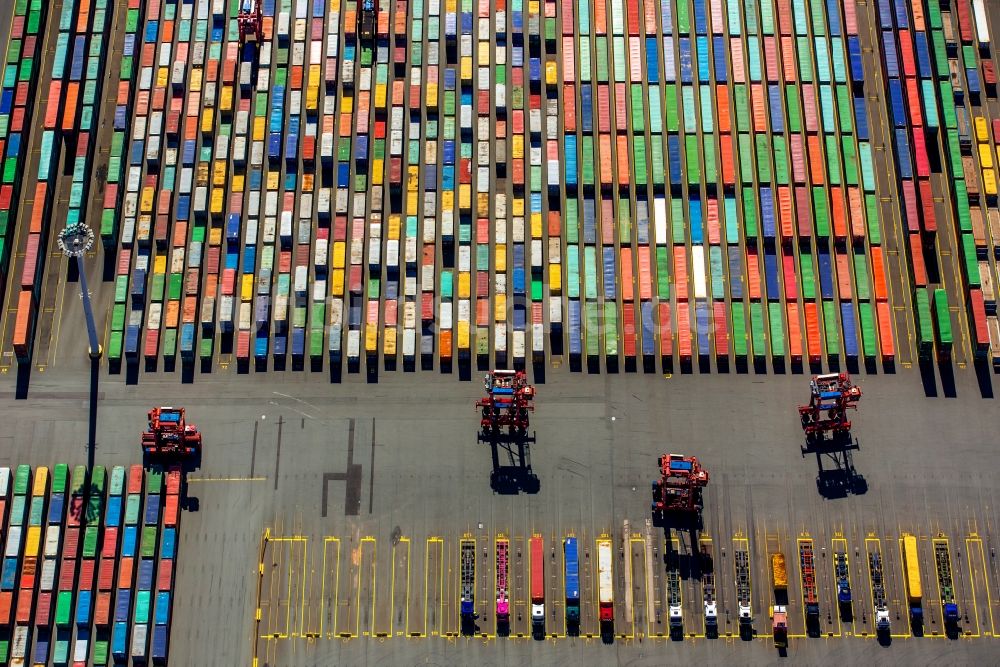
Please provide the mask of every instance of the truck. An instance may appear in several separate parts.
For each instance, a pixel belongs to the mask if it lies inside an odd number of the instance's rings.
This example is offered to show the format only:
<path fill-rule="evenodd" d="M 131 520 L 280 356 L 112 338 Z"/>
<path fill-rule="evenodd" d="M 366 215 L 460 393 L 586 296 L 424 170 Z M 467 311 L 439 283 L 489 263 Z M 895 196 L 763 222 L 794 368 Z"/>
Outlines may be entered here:
<path fill-rule="evenodd" d="M 749 553 L 744 549 L 736 549 L 735 557 L 737 601 L 739 621 L 741 634 L 751 631 L 752 627 L 751 589 L 749 563 Z"/>
<path fill-rule="evenodd" d="M 774 591 L 774 603 L 771 614 L 772 618 L 772 633 L 774 644 L 777 648 L 787 648 L 787 571 L 785 558 L 783 553 L 777 552 L 771 555 L 771 566 Z"/>
<path fill-rule="evenodd" d="M 510 618 L 509 607 L 508 571 L 509 549 L 509 541 L 505 538 L 496 540 L 496 615 L 498 625 L 508 626 Z"/>
<path fill-rule="evenodd" d="M 943 608 L 944 621 L 948 632 L 954 632 L 957 628 L 959 617 L 959 613 L 954 592 L 950 554 L 947 540 L 942 536 L 933 542 L 934 546 L 935 564 Z"/>
<path fill-rule="evenodd" d="M 799 543 L 799 549 L 801 576 L 803 591 L 803 601 L 805 606 L 807 630 L 811 635 L 817 635 L 819 631 L 819 619 L 820 611 L 816 583 L 813 541 L 809 539 L 801 539 Z"/>
<path fill-rule="evenodd" d="M 846 553 L 842 550 L 838 550 L 834 556 L 834 565 L 837 584 L 837 597 L 839 606 L 843 609 L 849 607 L 852 601 L 852 595 L 849 576 L 848 557 Z"/>
<path fill-rule="evenodd" d="M 907 599 L 910 621 L 913 626 L 921 626 L 923 622 L 922 597 L 922 590 L 918 559 L 917 540 L 913 534 L 903 534 L 903 557 Z"/>
<path fill-rule="evenodd" d="M 358 20 L 359 24 L 358 31 L 361 40 L 369 43 L 374 40 L 376 30 L 377 12 L 375 0 L 361 0 L 360 7 L 358 14 Z"/>
<path fill-rule="evenodd" d="M 718 637 L 718 612 L 715 586 L 714 567 L 710 543 L 702 543 L 700 550 L 700 564 L 702 575 L 702 583 L 704 610 L 705 632 L 707 637 Z"/>
<path fill-rule="evenodd" d="M 543 537 L 537 534 L 532 536 L 529 542 L 530 562 L 530 584 L 531 606 L 531 617 L 533 633 L 536 638 L 544 636 L 545 614 L 544 553 Z"/>
<path fill-rule="evenodd" d="M 667 571 L 668 595 L 668 605 L 669 625 L 671 633 L 675 635 L 682 632 L 683 628 L 683 614 L 681 597 L 680 578 L 679 572 L 676 567 L 672 567 Z"/>
<path fill-rule="evenodd" d="M 460 611 L 462 630 L 463 634 L 469 635 L 474 633 L 475 607 L 474 593 L 475 589 L 475 541 L 465 538 L 461 543 L 461 564 L 461 590 Z"/>
<path fill-rule="evenodd" d="M 577 538 L 573 537 L 567 537 L 564 543 L 564 568 L 566 616 L 567 625 L 573 628 L 578 627 L 580 622 L 580 594 L 578 548 Z"/>
<path fill-rule="evenodd" d="M 787 605 L 774 604 L 772 611 L 772 632 L 774 644 L 777 648 L 787 648 Z"/>
<path fill-rule="evenodd" d="M 602 628 L 602 634 L 610 634 L 613 630 L 606 631 L 606 627 L 614 623 L 612 562 L 612 543 L 610 539 L 602 538 L 597 541 L 598 557 L 599 603 L 599 617 Z"/>
<path fill-rule="evenodd" d="M 869 556 L 869 570 L 873 595 L 873 605 L 875 616 L 876 632 L 881 636 L 887 635 L 890 631 L 890 617 L 887 605 L 884 581 L 884 574 L 881 555 L 880 551 L 870 551 Z"/>

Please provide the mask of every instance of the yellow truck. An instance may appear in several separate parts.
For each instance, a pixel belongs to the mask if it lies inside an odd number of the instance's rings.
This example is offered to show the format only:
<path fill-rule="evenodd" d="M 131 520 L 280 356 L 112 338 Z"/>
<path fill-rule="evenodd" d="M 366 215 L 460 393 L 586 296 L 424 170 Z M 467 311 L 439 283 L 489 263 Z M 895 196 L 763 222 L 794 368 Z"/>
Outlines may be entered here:
<path fill-rule="evenodd" d="M 786 590 L 788 585 L 787 578 L 787 574 L 785 558 L 783 554 L 779 552 L 772 555 L 771 558 L 772 573 L 775 590 Z"/>
<path fill-rule="evenodd" d="M 918 626 L 923 623 L 922 606 L 922 590 L 918 559 L 917 540 L 913 534 L 904 534 L 902 540 L 903 561 L 906 585 L 907 599 L 911 623 Z"/>

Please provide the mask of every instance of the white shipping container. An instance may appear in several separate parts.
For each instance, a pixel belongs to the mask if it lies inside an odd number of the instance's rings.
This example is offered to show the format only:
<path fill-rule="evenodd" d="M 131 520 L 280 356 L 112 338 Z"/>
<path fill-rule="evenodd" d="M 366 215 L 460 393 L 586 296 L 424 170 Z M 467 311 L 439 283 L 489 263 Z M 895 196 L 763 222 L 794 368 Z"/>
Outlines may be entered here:
<path fill-rule="evenodd" d="M 981 49 L 988 49 L 990 45 L 990 40 L 988 22 L 984 0 L 973 0 L 973 11 L 975 22 L 977 38 L 979 45 Z"/>
<path fill-rule="evenodd" d="M 494 348 L 496 352 L 507 352 L 507 328 L 505 323 L 496 323 L 494 333 Z"/>
<path fill-rule="evenodd" d="M 30 634 L 30 627 L 22 625 L 17 625 L 14 630 L 11 646 L 11 654 L 12 660 L 11 665 L 24 664 L 24 659 L 27 653 Z M 86 655 L 82 660 L 86 662 Z"/>
<path fill-rule="evenodd" d="M 415 356 L 415 346 L 416 334 L 414 328 L 406 328 L 403 332 L 403 353 L 404 359 L 413 359 Z"/>
<path fill-rule="evenodd" d="M 404 284 L 404 294 L 411 297 L 415 296 L 417 292 L 417 281 L 415 276 L 408 275 L 405 279 Z"/>
<path fill-rule="evenodd" d="M 41 566 L 41 572 L 39 582 L 39 591 L 50 591 L 54 590 L 55 584 L 55 576 L 57 561 L 56 557 L 43 559 Z"/>
<path fill-rule="evenodd" d="M 442 329 L 448 330 L 452 329 L 452 303 L 441 303 L 439 306 L 439 327 Z"/>
<path fill-rule="evenodd" d="M 4 556 L 7 558 L 19 558 L 21 547 L 22 526 L 10 526 L 8 532 L 7 539 L 4 548 Z"/>
<path fill-rule="evenodd" d="M 377 239 L 373 242 L 368 244 L 368 264 L 372 271 L 377 271 L 380 264 L 381 243 Z"/>
<path fill-rule="evenodd" d="M 290 28 L 290 14 L 286 11 L 280 11 L 278 15 L 277 28 L 277 33 L 279 37 L 288 37 Z"/>
<path fill-rule="evenodd" d="M 134 662 L 137 658 L 144 662 L 146 657 L 147 647 L 147 636 L 148 626 L 145 624 L 134 624 L 132 632 L 131 654 Z"/>
<path fill-rule="evenodd" d="M 386 263 L 388 267 L 398 268 L 399 264 L 399 240 L 388 240 L 386 244 Z"/>
<path fill-rule="evenodd" d="M 258 72 L 256 88 L 257 92 L 268 92 L 270 88 L 270 71 L 262 69 Z"/>
<path fill-rule="evenodd" d="M 360 336 L 361 332 L 358 330 L 349 330 L 347 338 L 347 354 L 349 359 L 357 359 L 360 355 Z"/>
<path fill-rule="evenodd" d="M 421 265 L 421 291 L 434 293 L 435 289 L 435 280 L 434 267 L 431 265 Z"/>
<path fill-rule="evenodd" d="M 558 296 L 549 296 L 549 321 L 551 324 L 562 323 L 562 299 Z"/>
<path fill-rule="evenodd" d="M 525 356 L 525 332 L 516 330 L 512 333 L 512 353 L 515 359 L 523 359 Z"/>
<path fill-rule="evenodd" d="M 317 267 L 325 267 L 328 263 L 328 259 L 329 241 L 326 239 L 318 238 L 315 243 L 315 248 L 314 265 Z"/>
<path fill-rule="evenodd" d="M 216 298 L 207 296 L 202 300 L 200 321 L 203 326 L 210 326 L 214 321 Z"/>
<path fill-rule="evenodd" d="M 548 187 L 558 187 L 560 183 L 560 164 L 558 160 L 547 160 L 547 167 Z"/>
<path fill-rule="evenodd" d="M 242 331 L 248 331 L 251 329 L 252 315 L 252 303 L 248 301 L 240 303 L 239 318 L 238 328 Z"/>
<path fill-rule="evenodd" d="M 667 216 L 665 199 L 662 197 L 656 197 L 654 200 L 654 241 L 656 245 L 665 245 L 667 242 Z"/>
<path fill-rule="evenodd" d="M 9 467 L 0 467 L 0 498 L 8 498 L 10 491 L 10 478 L 11 472 Z"/>
<path fill-rule="evenodd" d="M 507 275 L 504 273 L 496 273 L 494 277 L 494 281 L 495 285 L 494 290 L 495 294 L 506 295 L 507 293 Z"/>
<path fill-rule="evenodd" d="M 305 296 L 308 285 L 308 268 L 304 266 L 295 266 L 294 283 L 294 288 L 297 295 Z"/>
<path fill-rule="evenodd" d="M 561 262 L 561 239 L 557 237 L 550 237 L 548 240 L 548 261 L 550 265 L 559 265 Z"/>
<path fill-rule="evenodd" d="M 312 299 L 314 302 L 321 303 L 326 300 L 326 294 L 327 284 L 326 280 L 319 279 L 314 281 L 313 286 L 313 292 Z M 319 322 L 314 324 L 320 324 Z"/>
<path fill-rule="evenodd" d="M 162 304 L 157 302 L 149 304 L 149 311 L 147 317 L 147 330 L 159 330 L 161 322 L 162 308 Z"/>
<path fill-rule="evenodd" d="M 56 525 L 49 525 L 46 529 L 44 549 L 43 553 L 46 558 L 56 558 L 59 554 L 61 533 L 60 526 Z"/>
<path fill-rule="evenodd" d="M 89 641 L 84 637 L 78 636 L 74 642 L 74 647 L 73 656 L 74 664 L 86 664 L 88 658 L 89 648 Z"/>
<path fill-rule="evenodd" d="M 530 244 L 530 265 L 533 267 L 542 267 L 543 252 L 542 241 L 539 239 L 533 239 Z"/>
<path fill-rule="evenodd" d="M 524 243 L 525 239 L 525 225 L 524 218 L 520 216 L 512 218 L 512 241 L 515 243 Z"/>
<path fill-rule="evenodd" d="M 692 263 L 691 270 L 694 281 L 694 295 L 696 299 L 700 299 L 707 298 L 707 293 L 705 269 L 704 247 L 700 245 L 693 245 L 691 249 L 692 253 Z"/>
<path fill-rule="evenodd" d="M 481 141 L 488 140 L 491 138 L 494 132 L 493 120 L 488 116 L 481 116 L 478 118 L 477 139 Z"/>
<path fill-rule="evenodd" d="M 532 337 L 532 350 L 537 355 L 542 355 L 544 352 L 544 327 L 543 323 L 535 323 L 531 325 Z"/>

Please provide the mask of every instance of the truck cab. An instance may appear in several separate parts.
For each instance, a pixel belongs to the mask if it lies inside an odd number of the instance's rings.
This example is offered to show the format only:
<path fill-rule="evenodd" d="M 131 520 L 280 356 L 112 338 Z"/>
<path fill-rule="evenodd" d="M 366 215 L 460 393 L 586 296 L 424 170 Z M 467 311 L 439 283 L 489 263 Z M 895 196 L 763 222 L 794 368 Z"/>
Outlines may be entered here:
<path fill-rule="evenodd" d="M 843 606 L 851 604 L 852 600 L 852 595 L 850 586 L 848 582 L 845 578 L 841 578 L 838 582 L 838 603 Z"/>
<path fill-rule="evenodd" d="M 774 605 L 772 611 L 772 632 L 775 646 L 781 648 L 787 647 L 787 607 L 784 605 Z"/>
<path fill-rule="evenodd" d="M 881 634 L 887 634 L 890 630 L 890 617 L 888 609 L 884 607 L 876 609 L 875 617 L 876 623 L 876 631 Z"/>
<path fill-rule="evenodd" d="M 705 608 L 705 623 L 707 631 L 711 632 L 717 629 L 718 622 L 717 603 L 713 601 L 714 602 L 706 602 L 704 606 Z"/>
<path fill-rule="evenodd" d="M 751 607 L 748 605 L 743 605 L 741 604 L 738 609 L 739 619 L 740 625 L 745 626 L 749 626 L 752 622 L 752 618 Z"/>
<path fill-rule="evenodd" d="M 959 613 L 957 604 L 953 603 L 946 603 L 944 606 L 944 622 L 951 625 L 956 625 L 959 621 Z"/>
<path fill-rule="evenodd" d="M 532 602 L 531 607 L 531 618 L 533 627 L 537 629 L 544 626 L 545 618 L 545 607 L 544 603 L 538 603 Z"/>
<path fill-rule="evenodd" d="M 682 607 L 679 605 L 669 605 L 669 625 L 672 630 L 676 630 L 682 628 L 683 624 L 683 616 Z"/>

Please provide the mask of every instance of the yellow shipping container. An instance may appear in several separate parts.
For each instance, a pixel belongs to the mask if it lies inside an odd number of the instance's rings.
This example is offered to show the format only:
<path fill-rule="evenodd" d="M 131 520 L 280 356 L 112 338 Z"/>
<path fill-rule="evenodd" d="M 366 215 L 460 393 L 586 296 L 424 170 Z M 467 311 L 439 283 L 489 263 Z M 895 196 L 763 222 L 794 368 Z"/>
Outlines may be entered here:
<path fill-rule="evenodd" d="M 425 104 L 428 109 L 436 110 L 438 107 L 438 83 L 428 83 L 427 87 L 426 100 Z"/>
<path fill-rule="evenodd" d="M 148 214 L 152 213 L 155 195 L 155 189 L 150 186 L 142 188 L 140 203 L 140 212 Z"/>
<path fill-rule="evenodd" d="M 534 212 L 531 214 L 530 221 L 531 237 L 534 239 L 540 239 L 542 236 L 542 216 L 540 212 Z"/>
<path fill-rule="evenodd" d="M 366 325 L 365 332 L 365 349 L 366 353 L 371 354 L 377 353 L 378 339 L 378 325 Z"/>
<path fill-rule="evenodd" d="M 512 201 L 512 215 L 515 217 L 523 217 L 525 209 L 524 206 L 524 199 L 521 197 L 514 197 Z"/>
<path fill-rule="evenodd" d="M 478 44 L 478 65 L 481 67 L 486 67 L 490 65 L 491 59 L 491 43 L 488 41 L 480 41 Z"/>
<path fill-rule="evenodd" d="M 495 244 L 495 270 L 498 272 L 505 272 L 507 269 L 507 253 L 506 244 L 500 243 Z"/>
<path fill-rule="evenodd" d="M 471 184 L 459 184 L 459 207 L 461 211 L 466 212 L 471 210 Z"/>
<path fill-rule="evenodd" d="M 167 260 L 166 255 L 160 255 L 156 256 L 154 260 L 154 274 L 166 274 L 166 262 Z"/>
<path fill-rule="evenodd" d="M 515 159 L 523 159 L 524 155 L 524 136 L 516 133 L 512 138 L 512 157 Z"/>
<path fill-rule="evenodd" d="M 269 171 L 267 175 L 266 186 L 267 190 L 272 191 L 276 191 L 279 189 L 280 181 L 280 171 Z"/>
<path fill-rule="evenodd" d="M 386 230 L 387 239 L 394 240 L 398 240 L 400 236 L 401 223 L 399 214 L 391 214 L 388 216 Z"/>
<path fill-rule="evenodd" d="M 979 154 L 981 166 L 985 169 L 993 167 L 993 152 L 989 144 L 979 144 Z"/>
<path fill-rule="evenodd" d="M 213 169 L 212 180 L 213 186 L 219 187 L 223 187 L 226 185 L 227 177 L 227 164 L 225 160 L 218 159 L 213 162 Z"/>
<path fill-rule="evenodd" d="M 976 137 L 978 142 L 988 142 L 988 124 L 986 118 L 981 116 L 975 116 L 974 122 Z"/>
<path fill-rule="evenodd" d="M 460 272 L 458 275 L 458 299 L 467 299 L 471 298 L 471 276 L 470 272 Z"/>
<path fill-rule="evenodd" d="M 997 181 L 994 169 L 983 169 L 983 186 L 984 194 L 991 197 L 997 195 Z"/>
<path fill-rule="evenodd" d="M 460 321 L 457 324 L 457 345 L 460 350 L 468 350 L 470 347 L 470 326 L 468 322 Z"/>
<path fill-rule="evenodd" d="M 253 274 L 242 274 L 241 280 L 240 291 L 241 300 L 247 302 L 251 301 L 253 297 L 254 285 L 254 278 Z"/>
<path fill-rule="evenodd" d="M 331 294 L 334 296 L 342 297 L 344 293 L 344 269 L 334 269 L 331 274 Z"/>
<path fill-rule="evenodd" d="M 203 76 L 203 69 L 199 68 L 192 68 L 190 74 L 190 80 L 189 89 L 193 92 L 199 92 L 202 90 Z"/>
<path fill-rule="evenodd" d="M 418 214 L 419 200 L 419 193 L 415 192 L 408 192 L 406 200 L 406 209 L 405 211 L 408 216 L 415 216 Z"/>
<path fill-rule="evenodd" d="M 164 88 L 168 85 L 169 79 L 169 68 L 165 67 L 160 67 L 157 69 L 156 82 L 156 86 L 159 88 Z"/>
<path fill-rule="evenodd" d="M 39 550 L 41 534 L 41 526 L 29 526 L 26 535 L 24 557 L 37 557 Z"/>
<path fill-rule="evenodd" d="M 311 87 L 306 89 L 305 103 L 307 111 L 316 111 L 318 107 L 318 89 Z"/>
<path fill-rule="evenodd" d="M 340 112 L 349 114 L 353 113 L 353 97 L 349 95 L 344 95 L 341 99 L 340 108 Z"/>
<path fill-rule="evenodd" d="M 45 466 L 40 466 L 35 469 L 32 492 L 32 497 L 41 497 L 47 494 L 49 474 L 48 468 Z"/>
<path fill-rule="evenodd" d="M 453 13 L 457 12 L 457 0 L 446 0 L 446 12 Z"/>
<path fill-rule="evenodd" d="M 255 117 L 253 123 L 252 139 L 255 141 L 263 141 L 265 137 L 266 125 L 266 119 L 263 117 Z"/>
<path fill-rule="evenodd" d="M 407 192 L 417 192 L 419 185 L 419 166 L 412 165 L 407 167 Z"/>
<path fill-rule="evenodd" d="M 225 200 L 225 193 L 224 189 L 218 188 L 213 188 L 211 195 L 210 213 L 213 215 L 221 215 L 223 212 Z"/>
<path fill-rule="evenodd" d="M 441 192 L 441 202 L 442 210 L 454 210 L 455 194 L 453 190 L 445 190 Z"/>
<path fill-rule="evenodd" d="M 335 241 L 333 244 L 333 249 L 331 255 L 331 266 L 335 269 L 341 269 L 345 268 L 346 248 L 346 242 L 342 241 Z"/>
<path fill-rule="evenodd" d="M 490 203 L 490 198 L 489 193 L 481 192 L 477 194 L 476 204 L 477 202 L 477 216 L 484 218 L 489 217 Z"/>
<path fill-rule="evenodd" d="M 231 192 L 244 192 L 245 176 L 242 174 L 233 174 L 230 181 L 231 185 Z"/>
<path fill-rule="evenodd" d="M 222 231 L 223 231 L 221 227 L 212 227 L 209 233 L 209 241 L 210 245 L 220 245 L 222 238 Z"/>
<path fill-rule="evenodd" d="M 314 183 L 314 174 L 308 173 L 302 174 L 302 183 L 301 188 L 304 193 L 313 191 Z"/>
<path fill-rule="evenodd" d="M 906 574 L 907 591 L 908 599 L 912 602 L 919 602 L 922 598 L 922 589 L 919 568 L 919 560 L 916 537 L 910 534 L 904 534 L 902 538 L 902 543 L 904 564 L 904 570 Z"/>
<path fill-rule="evenodd" d="M 558 71 L 556 63 L 552 60 L 546 61 L 545 70 L 545 74 L 546 84 L 549 86 L 555 86 L 558 82 Z"/>
<path fill-rule="evenodd" d="M 195 185 L 199 187 L 207 187 L 209 183 L 209 162 L 200 162 L 196 164 L 195 181 Z"/>
<path fill-rule="evenodd" d="M 375 108 L 387 108 L 387 85 L 383 83 L 379 83 L 375 85 L 374 104 Z"/>
<path fill-rule="evenodd" d="M 496 322 L 506 322 L 507 315 L 506 300 L 506 295 L 500 294 L 495 294 L 494 311 L 494 317 Z"/>
<path fill-rule="evenodd" d="M 210 108 L 204 108 L 202 112 L 200 129 L 203 134 L 211 134 L 214 128 L 214 109 Z"/>
<path fill-rule="evenodd" d="M 549 267 L 549 285 L 551 294 L 557 296 L 561 294 L 562 289 L 561 279 L 562 275 L 561 270 L 561 265 L 555 264 L 551 264 Z"/>
<path fill-rule="evenodd" d="M 233 87 L 229 85 L 223 85 L 221 88 L 219 106 L 220 111 L 228 113 L 232 111 L 233 105 Z"/>
<path fill-rule="evenodd" d="M 384 159 L 374 159 L 372 162 L 372 185 L 382 185 L 384 182 Z"/>
<path fill-rule="evenodd" d="M 772 575 L 774 588 L 778 590 L 783 590 L 787 588 L 787 574 L 785 558 L 782 553 L 776 553 L 771 556 Z"/>
<path fill-rule="evenodd" d="M 396 338 L 397 332 L 395 327 L 386 327 L 384 334 L 383 355 L 387 357 L 394 357 L 396 354 Z"/>
<path fill-rule="evenodd" d="M 529 0 L 528 7 L 528 11 L 529 15 L 534 14 L 540 14 L 540 4 L 539 0 Z"/>
<path fill-rule="evenodd" d="M 471 56 L 461 56 L 460 75 L 462 80 L 471 81 L 473 76 L 473 62 Z"/>

